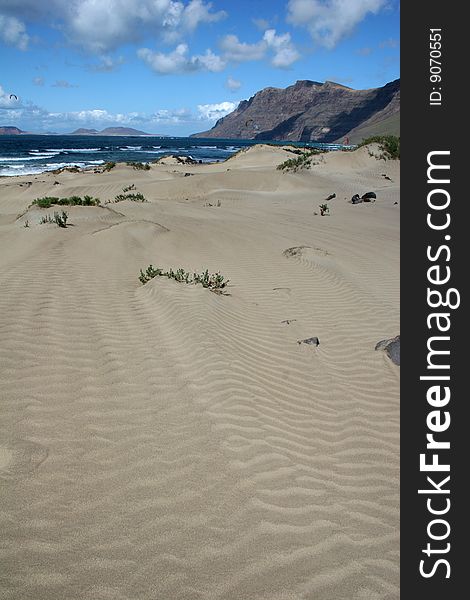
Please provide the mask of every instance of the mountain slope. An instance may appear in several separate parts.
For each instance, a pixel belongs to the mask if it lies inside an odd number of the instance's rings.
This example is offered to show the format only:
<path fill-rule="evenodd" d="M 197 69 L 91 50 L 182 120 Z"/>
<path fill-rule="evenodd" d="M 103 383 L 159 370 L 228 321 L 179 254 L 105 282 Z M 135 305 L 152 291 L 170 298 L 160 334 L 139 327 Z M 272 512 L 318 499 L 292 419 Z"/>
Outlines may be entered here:
<path fill-rule="evenodd" d="M 396 133 L 400 102 L 400 80 L 393 81 L 380 88 L 364 90 L 355 90 L 333 82 L 321 83 L 305 80 L 283 89 L 277 88 L 265 88 L 246 101 L 241 102 L 235 111 L 219 120 L 211 130 L 194 134 L 190 137 L 225 138 L 240 138 L 262 140 L 280 140 L 330 142 L 341 140 L 353 133 L 359 132 L 363 127 L 372 132 L 383 123 L 388 123 L 395 130 L 384 133 Z"/>

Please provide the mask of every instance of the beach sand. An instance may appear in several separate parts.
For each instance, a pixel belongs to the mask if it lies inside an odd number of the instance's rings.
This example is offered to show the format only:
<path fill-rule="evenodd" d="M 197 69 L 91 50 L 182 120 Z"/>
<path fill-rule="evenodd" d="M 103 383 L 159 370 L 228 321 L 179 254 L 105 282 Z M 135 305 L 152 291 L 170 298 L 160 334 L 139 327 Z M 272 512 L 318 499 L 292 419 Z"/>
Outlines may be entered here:
<path fill-rule="evenodd" d="M 54 173 L 0 179 L 0 363 L 2 383 L 0 415 L 0 599 L 7 600 L 395 600 L 399 599 L 399 370 L 375 344 L 399 334 L 399 162 L 372 158 L 367 148 L 318 156 L 312 169 L 285 174 L 274 167 L 294 155 L 282 148 L 257 146 L 223 163 L 207 165 L 154 164 L 149 172 L 118 164 L 110 173 Z M 218 271 L 231 280 L 226 295 L 159 277 L 142 286 L 137 275 L 151 263 L 158 267 Z M 65 229 L 38 220 L 55 209 L 26 209 L 36 197 L 86 195 L 99 196 L 102 207 L 67 207 L 70 226 Z M 145 203 L 125 202 L 105 204 L 132 183 L 149 201 Z M 350 204 L 352 194 L 376 191 L 376 203 Z M 320 216 L 318 206 L 333 192 L 329 216 Z M 320 346 L 297 343 L 317 335 Z"/>

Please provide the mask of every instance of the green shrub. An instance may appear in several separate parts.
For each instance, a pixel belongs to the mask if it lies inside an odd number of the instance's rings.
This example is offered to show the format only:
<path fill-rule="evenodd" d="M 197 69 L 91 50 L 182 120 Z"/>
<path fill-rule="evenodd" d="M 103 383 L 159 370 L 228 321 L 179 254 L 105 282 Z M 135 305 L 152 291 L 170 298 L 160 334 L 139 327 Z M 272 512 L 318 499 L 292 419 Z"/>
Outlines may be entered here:
<path fill-rule="evenodd" d="M 58 205 L 61 206 L 65 205 L 72 206 L 97 206 L 100 204 L 100 200 L 87 195 L 83 199 L 78 196 L 74 196 L 61 198 L 55 197 L 48 197 L 38 198 L 33 201 L 31 205 L 32 207 L 34 205 L 40 208 L 49 208 L 54 205 Z"/>
<path fill-rule="evenodd" d="M 120 194 L 115 197 L 115 202 L 120 202 L 126 200 L 128 200 L 136 202 L 147 202 L 146 198 L 144 197 L 142 193 L 138 192 L 134 193 L 135 192 L 132 193 Z"/>
<path fill-rule="evenodd" d="M 106 162 L 103 166 L 103 170 L 108 172 L 113 169 L 116 165 L 116 162 L 112 161 L 108 161 L 110 162 Z"/>
<path fill-rule="evenodd" d="M 42 197 L 44 198 L 39 198 L 34 200 L 31 205 L 36 205 L 40 208 L 50 208 L 53 204 L 57 204 L 60 198 L 56 197 Z"/>
<path fill-rule="evenodd" d="M 194 272 L 192 275 L 181 267 L 175 271 L 171 267 L 167 272 L 160 268 L 154 268 L 152 264 L 144 272 L 141 268 L 140 272 L 139 279 L 142 284 L 145 284 L 152 279 L 158 276 L 165 277 L 189 284 L 196 284 L 200 283 L 203 287 L 211 290 L 217 293 L 223 293 L 222 290 L 226 287 L 229 282 L 219 272 L 211 274 L 210 275 L 208 269 L 201 273 Z"/>
<path fill-rule="evenodd" d="M 127 162 L 128 167 L 129 166 L 131 166 L 136 170 L 150 170 L 151 166 L 147 163 L 137 162 Z"/>
<path fill-rule="evenodd" d="M 307 151 L 301 151 L 301 154 L 297 158 L 289 159 L 278 165 L 277 168 L 279 170 L 289 172 L 289 171 L 296 172 L 302 169 L 306 169 L 310 168 L 312 164 L 313 156 L 324 153 L 324 151 L 319 149 L 310 149 Z"/>
<path fill-rule="evenodd" d="M 400 159 L 400 137 L 392 135 L 377 135 L 362 140 L 358 146 L 359 147 L 365 146 L 369 144 L 375 143 L 379 144 L 379 146 L 383 154 L 380 157 L 380 158 L 393 160 Z"/>

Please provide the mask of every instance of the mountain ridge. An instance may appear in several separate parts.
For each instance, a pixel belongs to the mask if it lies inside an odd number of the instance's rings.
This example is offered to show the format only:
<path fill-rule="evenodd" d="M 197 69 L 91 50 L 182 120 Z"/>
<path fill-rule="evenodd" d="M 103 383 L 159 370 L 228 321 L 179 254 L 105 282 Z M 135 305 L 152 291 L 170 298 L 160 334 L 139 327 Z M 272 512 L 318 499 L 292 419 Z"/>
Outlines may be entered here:
<path fill-rule="evenodd" d="M 351 142 L 360 141 L 360 133 L 363 128 L 372 132 L 384 122 L 387 133 L 398 134 L 399 126 L 400 94 L 400 80 L 397 79 L 381 87 L 362 90 L 357 90 L 332 81 L 320 82 L 308 80 L 300 80 L 286 88 L 267 87 L 261 90 L 248 99 L 241 101 L 233 112 L 218 120 L 211 130 L 190 135 L 196 138 L 214 138 L 320 142 L 327 143 L 338 142 L 349 136 Z"/>

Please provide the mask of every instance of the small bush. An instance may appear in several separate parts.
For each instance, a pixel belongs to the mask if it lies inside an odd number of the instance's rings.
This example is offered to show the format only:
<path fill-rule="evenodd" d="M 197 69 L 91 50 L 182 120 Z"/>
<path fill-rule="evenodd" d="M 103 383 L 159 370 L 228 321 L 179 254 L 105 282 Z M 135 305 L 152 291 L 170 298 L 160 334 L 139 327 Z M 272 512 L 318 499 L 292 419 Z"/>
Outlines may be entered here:
<path fill-rule="evenodd" d="M 48 197 L 38 198 L 33 201 L 31 205 L 32 207 L 34 205 L 40 208 L 49 208 L 54 205 L 58 205 L 61 206 L 65 205 L 72 206 L 98 206 L 100 203 L 100 199 L 85 195 L 83 199 L 78 196 L 74 196 L 61 198 L 55 197 Z"/>
<path fill-rule="evenodd" d="M 189 284 L 196 284 L 200 283 L 203 287 L 211 290 L 217 293 L 223 293 L 223 290 L 229 282 L 219 273 L 210 274 L 207 269 L 201 273 L 194 272 L 192 275 L 181 267 L 175 271 L 170 268 L 167 272 L 160 268 L 154 268 L 152 264 L 144 272 L 141 268 L 140 272 L 139 279 L 142 284 L 145 284 L 155 277 L 160 276 Z"/>
<path fill-rule="evenodd" d="M 116 162 L 112 161 L 108 161 L 110 162 L 106 162 L 103 166 L 103 170 L 108 172 L 113 169 L 116 165 Z"/>
<path fill-rule="evenodd" d="M 325 203 L 320 205 L 319 204 L 320 214 L 322 216 L 323 216 L 329 213 L 329 206 Z"/>
<path fill-rule="evenodd" d="M 60 214 L 57 212 L 54 213 L 54 221 L 58 226 L 62 228 L 66 228 L 67 226 L 68 214 L 64 211 Z"/>
<path fill-rule="evenodd" d="M 131 166 L 136 170 L 150 170 L 151 166 L 147 163 L 137 162 L 127 162 L 128 167 L 129 166 Z"/>
<path fill-rule="evenodd" d="M 324 153 L 324 151 L 319 149 L 310 149 L 307 151 L 303 151 L 297 158 L 293 159 L 289 159 L 282 163 L 277 166 L 277 170 L 288 172 L 290 171 L 295 173 L 299 170 L 303 169 L 307 169 L 311 167 L 312 163 L 313 156 Z"/>
<path fill-rule="evenodd" d="M 135 192 L 132 193 L 120 194 L 115 197 L 115 202 L 119 202 L 123 201 L 128 200 L 135 202 L 147 202 L 146 198 L 144 197 L 142 193 L 138 192 L 134 193 Z"/>
<path fill-rule="evenodd" d="M 125 192 L 131 191 L 136 189 L 136 188 L 134 184 L 132 184 L 129 186 L 124 187 L 122 191 Z"/>
<path fill-rule="evenodd" d="M 388 159 L 393 160 L 400 159 L 400 137 L 392 135 L 386 135 L 382 136 L 378 135 L 379 136 L 373 136 L 362 140 L 362 142 L 357 146 L 360 147 L 365 146 L 369 144 L 375 143 L 379 144 L 379 146 L 383 154 L 378 158 Z"/>
<path fill-rule="evenodd" d="M 54 212 L 54 217 L 52 218 L 49 214 L 44 216 L 40 218 L 40 224 L 49 224 L 56 223 L 59 227 L 63 228 L 67 228 L 68 213 L 62 210 L 62 213 Z"/>

